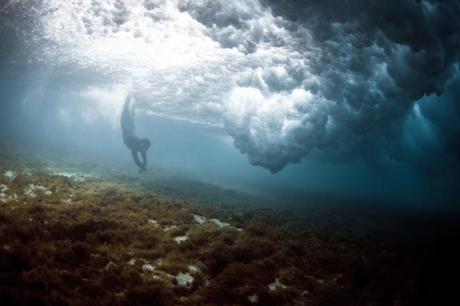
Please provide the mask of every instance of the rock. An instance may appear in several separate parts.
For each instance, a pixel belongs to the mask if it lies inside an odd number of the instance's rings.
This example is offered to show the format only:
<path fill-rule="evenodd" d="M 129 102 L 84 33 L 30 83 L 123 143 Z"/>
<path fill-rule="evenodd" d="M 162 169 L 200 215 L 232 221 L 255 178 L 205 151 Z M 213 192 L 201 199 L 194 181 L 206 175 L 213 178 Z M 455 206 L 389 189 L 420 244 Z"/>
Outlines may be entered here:
<path fill-rule="evenodd" d="M 5 193 L 8 189 L 8 186 L 4 185 L 5 184 L 0 184 L 0 202 L 6 203 L 7 201 L 7 197 Z"/>
<path fill-rule="evenodd" d="M 155 267 L 153 265 L 149 264 L 144 264 L 142 267 L 142 268 L 144 272 L 148 272 L 153 273 L 155 271 Z"/>
<path fill-rule="evenodd" d="M 193 265 L 189 265 L 188 268 L 188 270 L 192 273 L 200 273 L 201 271 L 197 266 Z"/>
<path fill-rule="evenodd" d="M 152 219 L 148 219 L 147 223 L 150 224 L 155 225 L 153 226 L 158 226 L 158 222 L 157 221 Z"/>
<path fill-rule="evenodd" d="M 203 224 L 206 220 L 206 218 L 202 216 L 198 215 L 193 214 L 195 215 L 193 215 L 195 222 L 197 222 L 199 224 Z"/>
<path fill-rule="evenodd" d="M 62 202 L 65 204 L 72 204 L 72 199 L 70 198 L 66 199 L 62 199 Z"/>
<path fill-rule="evenodd" d="M 30 185 L 25 189 L 24 194 L 24 195 L 28 196 L 32 198 L 35 198 L 37 196 L 34 192 L 32 188 L 31 189 Z"/>
<path fill-rule="evenodd" d="M 250 302 L 254 304 L 258 302 L 258 298 L 257 294 L 252 294 L 254 295 L 248 296 L 249 303 Z"/>
<path fill-rule="evenodd" d="M 4 177 L 5 177 L 10 181 L 14 180 L 16 177 L 16 173 L 14 171 L 8 170 L 4 173 Z"/>
<path fill-rule="evenodd" d="M 221 220 L 215 219 L 211 219 L 210 221 L 217 225 L 217 226 L 221 228 L 225 227 L 229 227 L 230 225 L 229 223 L 220 221 Z"/>
<path fill-rule="evenodd" d="M 178 286 L 185 287 L 190 287 L 192 284 L 194 280 L 193 276 L 192 276 L 188 273 L 179 273 L 175 278 Z"/>
<path fill-rule="evenodd" d="M 53 193 L 44 186 L 32 184 L 30 184 L 25 188 L 24 193 L 27 196 L 34 198 L 37 196 L 36 191 L 40 191 L 44 193 L 45 195 L 49 196 Z"/>
<path fill-rule="evenodd" d="M 174 237 L 174 240 L 178 243 L 180 244 L 181 243 L 187 240 L 188 240 L 188 236 L 186 235 L 182 235 L 184 236 L 178 236 Z"/>
<path fill-rule="evenodd" d="M 166 231 L 164 232 L 172 230 L 177 228 L 177 226 L 175 225 L 168 226 L 170 225 L 166 226 L 163 228 L 163 231 Z"/>
<path fill-rule="evenodd" d="M 274 282 L 269 284 L 268 286 L 269 290 L 273 292 L 277 291 L 281 289 L 282 290 L 287 289 L 287 286 L 281 282 L 277 277 Z"/>
<path fill-rule="evenodd" d="M 109 261 L 109 262 L 104 268 L 104 270 L 108 271 L 109 270 L 116 269 L 116 267 L 117 267 L 115 263 L 111 261 Z"/>
<path fill-rule="evenodd" d="M 12 201 L 13 201 L 17 202 L 18 198 L 17 194 L 13 194 L 13 195 L 8 197 L 7 200 L 7 202 Z"/>

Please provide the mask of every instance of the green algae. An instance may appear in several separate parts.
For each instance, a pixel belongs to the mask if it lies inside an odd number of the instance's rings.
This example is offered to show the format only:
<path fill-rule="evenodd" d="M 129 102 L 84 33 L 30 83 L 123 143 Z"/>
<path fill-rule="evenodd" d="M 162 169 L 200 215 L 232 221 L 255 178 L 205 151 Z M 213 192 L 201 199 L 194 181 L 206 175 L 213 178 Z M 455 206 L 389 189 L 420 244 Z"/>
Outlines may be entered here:
<path fill-rule="evenodd" d="M 309 222 L 300 222 L 297 214 L 244 209 L 229 205 L 207 205 L 202 202 L 186 201 L 151 191 L 143 186 L 134 186 L 127 181 L 78 175 L 57 175 L 58 171 L 42 163 L 22 163 L 3 156 L 0 172 L 13 171 L 15 178 L 0 176 L 0 184 L 7 186 L 6 196 L 17 195 L 0 206 L 0 296 L 6 304 L 37 305 L 383 305 L 391 304 L 410 305 L 415 293 L 407 279 L 415 278 L 421 259 L 409 252 L 405 253 L 403 245 L 407 243 L 379 234 L 348 233 L 336 224 L 308 216 Z M 177 280 L 179 275 L 187 275 L 187 279 L 193 279 L 190 285 L 184 286 Z M 44 187 L 34 189 L 34 197 L 24 191 L 31 185 Z M 187 237 L 182 241 L 177 241 L 176 237 Z M 198 223 L 194 215 L 202 216 Z"/>

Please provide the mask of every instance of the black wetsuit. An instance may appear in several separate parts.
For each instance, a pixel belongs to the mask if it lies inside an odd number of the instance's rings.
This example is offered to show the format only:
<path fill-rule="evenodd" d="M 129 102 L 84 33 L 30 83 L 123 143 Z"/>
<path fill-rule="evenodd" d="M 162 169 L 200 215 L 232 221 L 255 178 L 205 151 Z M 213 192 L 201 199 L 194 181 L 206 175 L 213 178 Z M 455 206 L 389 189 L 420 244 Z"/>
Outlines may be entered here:
<path fill-rule="evenodd" d="M 121 115 L 121 127 L 123 136 L 123 140 L 126 146 L 131 150 L 132 156 L 134 161 L 141 171 L 145 171 L 147 163 L 147 157 L 146 153 L 150 145 L 150 141 L 147 139 L 142 139 L 138 138 L 135 134 L 134 113 L 134 109 L 131 110 L 130 107 L 131 98 L 129 94 L 125 100 L 123 109 Z M 142 162 L 139 160 L 138 153 L 141 153 L 142 158 Z"/>

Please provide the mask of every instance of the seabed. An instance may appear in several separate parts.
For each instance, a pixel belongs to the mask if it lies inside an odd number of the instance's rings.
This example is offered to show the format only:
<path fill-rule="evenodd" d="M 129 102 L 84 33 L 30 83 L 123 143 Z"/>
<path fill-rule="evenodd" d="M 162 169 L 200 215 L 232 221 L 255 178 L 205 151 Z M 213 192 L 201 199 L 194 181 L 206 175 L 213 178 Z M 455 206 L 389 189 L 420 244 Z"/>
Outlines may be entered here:
<path fill-rule="evenodd" d="M 203 200 L 178 196 L 174 188 L 159 190 L 144 184 L 133 183 L 133 179 L 125 176 L 91 176 L 75 170 L 86 168 L 72 165 L 73 170 L 61 169 L 37 159 L 13 157 L 5 151 L 0 156 L 0 299 L 3 305 L 382 305 L 433 305 L 448 297 L 441 291 L 449 289 L 448 269 L 456 254 L 443 252 L 456 238 L 445 236 L 441 243 L 430 229 L 443 224 L 452 233 L 449 222 L 428 223 L 428 227 L 415 225 L 404 218 L 390 221 L 357 214 L 343 214 L 339 211 L 322 213 L 316 208 L 293 211 L 272 210 L 215 200 L 219 195 Z"/>

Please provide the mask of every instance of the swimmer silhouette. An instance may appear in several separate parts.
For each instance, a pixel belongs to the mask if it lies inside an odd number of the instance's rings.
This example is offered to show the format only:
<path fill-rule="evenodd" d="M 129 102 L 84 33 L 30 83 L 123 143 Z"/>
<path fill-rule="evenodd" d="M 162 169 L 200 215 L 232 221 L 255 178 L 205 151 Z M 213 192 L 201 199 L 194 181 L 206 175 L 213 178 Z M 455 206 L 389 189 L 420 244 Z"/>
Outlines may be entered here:
<path fill-rule="evenodd" d="M 131 151 L 133 159 L 136 164 L 139 168 L 139 172 L 146 171 L 147 159 L 147 151 L 151 145 L 150 141 L 146 138 L 140 139 L 135 135 L 134 112 L 134 108 L 130 109 L 131 97 L 132 96 L 128 95 L 125 100 L 123 109 L 121 115 L 121 125 L 123 140 L 125 144 Z M 142 158 L 142 162 L 139 160 L 138 153 L 141 153 Z"/>

